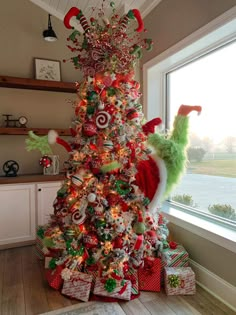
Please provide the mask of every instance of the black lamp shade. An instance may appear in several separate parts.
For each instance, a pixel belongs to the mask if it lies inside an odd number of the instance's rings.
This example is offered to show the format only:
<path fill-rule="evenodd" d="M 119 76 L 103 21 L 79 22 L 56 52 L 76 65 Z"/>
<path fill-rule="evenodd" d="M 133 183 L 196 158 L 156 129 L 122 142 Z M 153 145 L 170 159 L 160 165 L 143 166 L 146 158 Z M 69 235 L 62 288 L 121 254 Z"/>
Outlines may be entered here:
<path fill-rule="evenodd" d="M 49 13 L 48 24 L 48 29 L 43 31 L 43 36 L 46 41 L 52 42 L 57 40 L 57 37 L 53 29 L 52 30 L 50 15 Z"/>

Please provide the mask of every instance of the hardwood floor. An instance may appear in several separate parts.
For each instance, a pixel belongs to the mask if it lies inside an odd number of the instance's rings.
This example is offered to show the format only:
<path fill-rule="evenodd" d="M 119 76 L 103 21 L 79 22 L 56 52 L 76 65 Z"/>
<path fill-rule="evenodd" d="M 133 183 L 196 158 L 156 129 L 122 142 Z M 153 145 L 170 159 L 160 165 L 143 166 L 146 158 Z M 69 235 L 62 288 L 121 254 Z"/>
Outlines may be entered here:
<path fill-rule="evenodd" d="M 44 269 L 41 263 L 37 259 L 34 250 L 34 246 L 28 246 L 19 248 L 9 249 L 0 251 L 0 315 L 34 315 L 62 308 L 74 304 L 78 303 L 78 301 L 64 297 L 57 291 L 50 288 L 44 278 Z M 119 303 L 127 315 L 148 315 L 152 314 L 173 315 L 197 315 L 201 314 L 206 315 L 235 315 L 236 313 L 198 286 L 196 295 L 192 296 L 168 296 L 163 292 L 158 293 L 154 292 L 141 292 L 140 298 L 127 302 L 122 301 Z"/>

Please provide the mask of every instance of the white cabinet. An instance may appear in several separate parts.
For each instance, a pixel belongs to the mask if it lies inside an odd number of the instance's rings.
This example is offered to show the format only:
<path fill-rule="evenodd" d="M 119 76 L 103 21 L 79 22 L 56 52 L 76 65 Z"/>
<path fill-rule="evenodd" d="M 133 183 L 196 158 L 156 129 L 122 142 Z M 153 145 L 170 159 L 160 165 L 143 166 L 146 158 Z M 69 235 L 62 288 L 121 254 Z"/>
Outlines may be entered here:
<path fill-rule="evenodd" d="M 50 214 L 53 214 L 53 203 L 56 197 L 58 191 L 62 184 L 61 182 L 46 182 L 44 183 L 40 183 L 36 184 L 37 196 L 37 223 L 38 225 L 42 225 L 47 223 L 49 218 L 50 218 Z"/>
<path fill-rule="evenodd" d="M 61 181 L 57 181 L 53 182 L 34 183 L 26 184 L 6 184 L 0 185 L 0 247 L 6 247 L 11 244 L 23 245 L 28 243 L 27 242 L 34 241 L 36 236 L 36 226 L 44 224 L 48 222 L 49 216 L 53 211 L 53 202 L 62 183 Z"/>
<path fill-rule="evenodd" d="M 22 242 L 30 241 L 35 239 L 35 231 L 36 227 L 35 216 L 35 184 L 11 184 L 7 185 L 0 185 L 0 245 L 11 244 L 15 243 Z"/>

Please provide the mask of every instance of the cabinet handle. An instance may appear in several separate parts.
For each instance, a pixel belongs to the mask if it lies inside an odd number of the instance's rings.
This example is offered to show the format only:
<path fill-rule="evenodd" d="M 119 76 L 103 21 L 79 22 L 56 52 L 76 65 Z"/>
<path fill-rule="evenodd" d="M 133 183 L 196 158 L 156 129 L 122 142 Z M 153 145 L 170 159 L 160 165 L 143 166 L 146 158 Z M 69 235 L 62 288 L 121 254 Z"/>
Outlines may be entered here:
<path fill-rule="evenodd" d="M 38 191 L 41 191 L 43 189 L 39 188 Z"/>

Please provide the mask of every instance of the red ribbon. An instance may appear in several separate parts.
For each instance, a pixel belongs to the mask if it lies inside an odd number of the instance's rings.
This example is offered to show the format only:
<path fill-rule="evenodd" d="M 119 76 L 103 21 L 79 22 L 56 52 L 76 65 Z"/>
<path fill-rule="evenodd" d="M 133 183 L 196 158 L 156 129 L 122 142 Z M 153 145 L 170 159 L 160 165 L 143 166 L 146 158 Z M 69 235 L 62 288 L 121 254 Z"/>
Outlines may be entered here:
<path fill-rule="evenodd" d="M 143 235 L 139 235 L 136 240 L 136 242 L 134 246 L 134 250 L 139 250 L 141 247 L 143 243 L 143 239 L 144 239 Z"/>
<path fill-rule="evenodd" d="M 127 280 L 121 289 L 121 290 L 117 293 L 122 294 L 126 291 L 128 283 Z"/>
<path fill-rule="evenodd" d="M 117 280 L 121 280 L 122 278 L 122 277 L 118 275 L 117 275 L 114 271 L 111 275 L 113 279 Z"/>

